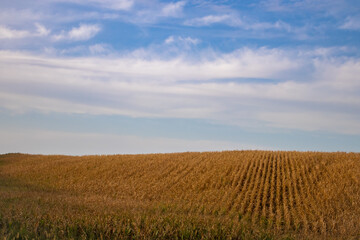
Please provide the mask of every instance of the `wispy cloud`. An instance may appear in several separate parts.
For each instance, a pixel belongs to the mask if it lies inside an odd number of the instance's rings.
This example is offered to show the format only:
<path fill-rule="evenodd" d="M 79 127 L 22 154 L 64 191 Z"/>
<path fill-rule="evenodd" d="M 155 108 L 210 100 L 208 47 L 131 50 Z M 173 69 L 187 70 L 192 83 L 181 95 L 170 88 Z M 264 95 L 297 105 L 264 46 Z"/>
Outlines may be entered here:
<path fill-rule="evenodd" d="M 238 26 L 242 25 L 242 21 L 237 17 L 236 17 L 226 14 L 222 15 L 209 15 L 202 17 L 187 20 L 183 23 L 186 25 L 193 26 L 208 26 L 214 24 L 221 23 L 233 26 Z"/>
<path fill-rule="evenodd" d="M 92 0 L 89 2 L 93 2 L 98 4 L 106 8 L 110 8 L 116 10 L 130 10 L 133 6 L 135 1 L 133 0 Z M 84 1 L 85 3 L 85 4 L 90 1 Z"/>
<path fill-rule="evenodd" d="M 347 59 L 330 57 L 318 56 L 315 49 L 313 54 L 305 55 L 296 51 L 290 52 L 279 49 L 253 49 L 245 48 L 226 54 L 204 54 L 197 59 L 188 59 L 180 57 L 165 59 L 158 55 L 146 58 L 135 57 L 131 55 L 114 57 L 51 58 L 20 53 L 4 52 L 0 53 L 0 71 L 2 76 L 0 97 L 1 107 L 20 112 L 31 110 L 41 111 L 96 114 L 117 114 L 135 117 L 194 118 L 207 119 L 227 124 L 257 128 L 272 127 L 282 127 L 310 131 L 326 131 L 349 134 L 360 134 L 354 130 L 350 131 L 348 125 L 353 129 L 360 129 L 360 115 L 348 109 L 360 109 L 360 98 L 357 93 L 360 89 L 356 76 L 360 74 L 360 61 L 352 58 Z M 294 116 L 300 115 L 311 116 L 316 112 L 317 119 L 327 120 L 327 124 L 318 124 L 322 121 L 311 121 L 307 117 L 294 123 Z M 309 69 L 313 69 L 306 82 L 298 81 L 303 78 L 299 73 Z M 252 82 L 251 78 L 276 79 L 276 82 Z M 247 82 L 221 81 L 221 79 L 238 79 L 241 78 L 251 79 Z M 332 107 L 335 103 L 339 107 Z"/>
<path fill-rule="evenodd" d="M 360 16 L 354 16 L 350 17 L 347 17 L 345 21 L 340 27 L 341 29 L 354 30 L 360 30 Z"/>
<path fill-rule="evenodd" d="M 91 54 L 100 54 L 109 53 L 111 48 L 109 45 L 105 44 L 95 44 L 90 46 L 89 45 L 89 50 Z"/>
<path fill-rule="evenodd" d="M 26 9 L 20 8 L 22 9 L 6 8 L 1 8 L 0 6 L 0 23 L 7 25 L 16 25 L 14 26 L 24 25 L 28 23 L 41 21 L 45 18 L 44 14 L 34 9 Z"/>
<path fill-rule="evenodd" d="M 14 29 L 4 26 L 0 26 L 0 39 L 18 39 L 30 37 L 41 37 L 49 35 L 49 34 L 51 31 L 42 25 L 38 23 L 35 23 L 36 29 L 36 30 L 31 32 L 27 30 L 20 30 Z"/>
<path fill-rule="evenodd" d="M 185 1 L 177 1 L 179 2 L 170 3 L 165 5 L 162 9 L 162 15 L 164 16 L 173 17 L 177 17 L 181 15 L 183 11 L 183 9 L 186 3 Z"/>
<path fill-rule="evenodd" d="M 232 27 L 241 28 L 248 30 L 283 30 L 289 32 L 293 30 L 293 29 L 289 24 L 279 20 L 275 22 L 261 22 L 255 21 L 243 20 L 237 15 L 224 14 L 222 15 L 209 15 L 202 17 L 186 20 L 184 23 L 184 25 L 197 27 L 210 26 L 214 24 L 220 24 L 227 25 Z"/>
<path fill-rule="evenodd" d="M 290 32 L 292 31 L 292 27 L 289 24 L 279 20 L 273 23 L 265 22 L 251 23 L 247 26 L 245 26 L 245 28 L 257 30 L 271 29 L 284 30 L 288 32 Z"/>
<path fill-rule="evenodd" d="M 87 24 L 80 24 L 80 26 L 78 27 L 73 27 L 69 32 L 63 31 L 58 35 L 54 35 L 53 38 L 56 41 L 66 40 L 73 41 L 84 41 L 88 40 L 92 38 L 101 31 L 101 27 L 99 25 Z"/>
<path fill-rule="evenodd" d="M 186 4 L 186 1 L 178 1 L 176 2 L 165 3 L 157 2 L 150 2 L 150 4 L 145 4 L 141 6 L 136 10 L 132 13 L 134 14 L 131 19 L 126 18 L 125 20 L 136 24 L 142 24 L 147 23 L 145 24 L 155 23 L 162 20 L 170 18 L 181 18 L 183 14 L 183 10 Z"/>
<path fill-rule="evenodd" d="M 48 36 L 51 32 L 51 30 L 46 28 L 46 27 L 38 23 L 35 23 L 36 28 L 36 32 L 35 35 L 40 36 Z"/>
<path fill-rule="evenodd" d="M 24 38 L 29 36 L 31 34 L 27 31 L 21 30 L 17 30 L 9 28 L 5 26 L 0 26 L 0 39 L 11 39 Z"/>
<path fill-rule="evenodd" d="M 111 9 L 116 10 L 130 10 L 133 6 L 135 2 L 134 0 L 54 0 L 52 1 L 59 2 L 69 2 L 84 5 L 93 5 L 99 7 Z"/>
<path fill-rule="evenodd" d="M 184 44 L 187 48 L 190 45 L 196 45 L 200 43 L 201 41 L 199 39 L 195 38 L 188 37 L 174 36 L 170 36 L 166 39 L 165 39 L 164 43 L 169 45 L 170 44 L 175 44 L 179 43 Z"/>
<path fill-rule="evenodd" d="M 279 12 L 293 12 L 301 11 L 305 10 L 313 12 L 321 12 L 326 15 L 338 15 L 349 10 L 349 6 L 355 4 L 350 1 L 344 1 L 330 0 L 326 1 L 320 0 L 299 0 L 295 1 L 275 0 L 265 0 L 261 1 L 259 5 L 264 8 L 268 11 Z"/>

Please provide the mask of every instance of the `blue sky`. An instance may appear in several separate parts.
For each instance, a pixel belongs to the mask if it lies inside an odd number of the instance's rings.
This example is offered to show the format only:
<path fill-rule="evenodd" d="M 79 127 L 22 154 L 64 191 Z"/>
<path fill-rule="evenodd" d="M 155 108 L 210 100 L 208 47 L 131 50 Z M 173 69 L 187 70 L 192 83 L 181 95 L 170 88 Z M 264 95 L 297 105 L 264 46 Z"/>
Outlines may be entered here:
<path fill-rule="evenodd" d="M 302 0 L 219 1 L 99 0 L 45 0 L 23 1 L 0 1 L 0 153 L 17 152 L 52 154 L 98 154 L 233 150 L 238 149 L 300 150 L 305 151 L 360 151 L 360 1 Z"/>

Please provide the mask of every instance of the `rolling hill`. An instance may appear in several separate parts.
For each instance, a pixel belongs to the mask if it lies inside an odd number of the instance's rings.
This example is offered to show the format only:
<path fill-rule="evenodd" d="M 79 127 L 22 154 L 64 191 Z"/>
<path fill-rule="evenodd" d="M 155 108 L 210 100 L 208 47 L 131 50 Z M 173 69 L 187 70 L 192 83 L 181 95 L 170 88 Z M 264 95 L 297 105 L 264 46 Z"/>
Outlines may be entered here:
<path fill-rule="evenodd" d="M 7 154 L 0 156 L 0 235 L 6 238 L 70 238 L 97 239 L 101 238 L 154 239 L 360 239 L 360 153 L 285 152 L 281 151 L 225 151 L 219 152 L 97 156 L 71 156 L 49 155 Z"/>

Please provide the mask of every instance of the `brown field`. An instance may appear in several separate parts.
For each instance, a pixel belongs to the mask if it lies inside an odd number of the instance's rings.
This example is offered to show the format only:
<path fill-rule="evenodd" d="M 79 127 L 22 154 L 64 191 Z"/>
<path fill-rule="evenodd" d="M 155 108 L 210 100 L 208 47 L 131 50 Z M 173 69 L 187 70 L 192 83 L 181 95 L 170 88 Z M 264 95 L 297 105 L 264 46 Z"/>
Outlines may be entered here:
<path fill-rule="evenodd" d="M 54 238 L 91 239 L 107 238 L 146 239 L 360 239 L 360 153 L 281 152 L 261 151 L 228 151 L 220 152 L 98 156 L 53 156 L 14 154 L 0 155 L 0 235 L 8 239 Z"/>

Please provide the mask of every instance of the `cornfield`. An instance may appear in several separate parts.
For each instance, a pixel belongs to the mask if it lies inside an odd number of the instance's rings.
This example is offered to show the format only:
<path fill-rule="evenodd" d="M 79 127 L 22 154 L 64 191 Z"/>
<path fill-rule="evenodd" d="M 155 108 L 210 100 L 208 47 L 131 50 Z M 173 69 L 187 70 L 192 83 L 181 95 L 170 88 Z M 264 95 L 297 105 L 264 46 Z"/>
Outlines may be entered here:
<path fill-rule="evenodd" d="M 360 154 L 354 153 L 287 152 L 279 151 L 226 151 L 221 152 L 126 155 L 92 156 L 75 156 L 8 154 L 0 155 L 0 235 L 7 239 L 36 238 L 69 238 L 96 239 L 100 238 L 153 239 L 342 239 L 360 239 Z"/>

